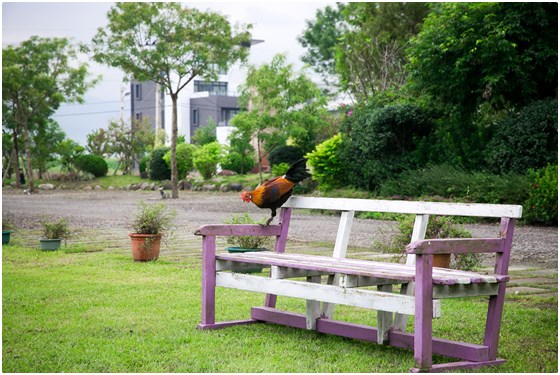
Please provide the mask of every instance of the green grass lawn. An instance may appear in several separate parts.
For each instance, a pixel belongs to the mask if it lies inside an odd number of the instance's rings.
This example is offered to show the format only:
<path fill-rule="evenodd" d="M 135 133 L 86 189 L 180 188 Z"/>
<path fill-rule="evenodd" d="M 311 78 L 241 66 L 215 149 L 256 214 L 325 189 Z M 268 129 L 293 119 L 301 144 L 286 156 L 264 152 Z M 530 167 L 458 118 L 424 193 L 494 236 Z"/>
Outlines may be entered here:
<path fill-rule="evenodd" d="M 84 246 L 74 245 L 55 252 L 41 252 L 35 248 L 19 245 L 16 240 L 15 245 L 3 246 L 2 257 L 3 326 L 2 371 L 7 372 L 407 372 L 413 365 L 413 355 L 411 351 L 273 325 L 261 324 L 234 327 L 216 331 L 201 331 L 194 329 L 200 318 L 200 255 L 171 260 L 164 257 L 155 262 L 135 263 L 124 249 L 87 252 Z M 558 322 L 557 297 L 508 296 L 504 315 L 499 356 L 508 360 L 505 365 L 480 369 L 485 372 L 558 372 Z M 486 305 L 482 299 L 443 300 L 443 318 L 434 321 L 436 334 L 453 339 L 482 340 Z M 220 288 L 217 293 L 218 320 L 247 318 L 250 306 L 262 304 L 264 295 Z M 334 318 L 375 324 L 375 312 L 340 306 Z M 279 299 L 279 307 L 303 311 L 305 303 L 301 300 Z M 446 358 L 436 357 L 434 362 L 445 362 Z"/>

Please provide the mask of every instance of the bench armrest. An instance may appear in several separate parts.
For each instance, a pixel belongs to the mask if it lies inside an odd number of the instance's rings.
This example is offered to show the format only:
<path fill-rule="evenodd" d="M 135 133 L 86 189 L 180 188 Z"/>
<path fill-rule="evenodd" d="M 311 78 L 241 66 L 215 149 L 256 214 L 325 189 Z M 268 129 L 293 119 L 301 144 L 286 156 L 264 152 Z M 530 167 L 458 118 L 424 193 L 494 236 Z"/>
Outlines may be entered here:
<path fill-rule="evenodd" d="M 434 239 L 415 241 L 411 243 L 407 246 L 406 251 L 409 254 L 445 254 L 474 253 L 482 253 L 503 252 L 505 241 L 504 239 L 496 238 L 475 239 L 471 238 L 464 239 Z"/>
<path fill-rule="evenodd" d="M 281 232 L 281 225 L 269 225 L 269 226 L 250 224 L 215 224 L 213 225 L 205 225 L 200 227 L 195 231 L 194 235 L 213 236 L 279 236 Z"/>

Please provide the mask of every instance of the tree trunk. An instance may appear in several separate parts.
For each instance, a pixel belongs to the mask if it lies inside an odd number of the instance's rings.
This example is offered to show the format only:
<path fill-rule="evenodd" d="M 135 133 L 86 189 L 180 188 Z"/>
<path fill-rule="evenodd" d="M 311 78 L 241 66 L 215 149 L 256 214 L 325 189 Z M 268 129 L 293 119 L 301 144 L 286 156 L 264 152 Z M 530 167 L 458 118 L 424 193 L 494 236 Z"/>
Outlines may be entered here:
<path fill-rule="evenodd" d="M 18 142 L 17 135 L 15 131 L 14 130 L 13 139 L 13 144 L 14 148 L 13 151 L 14 173 L 16 185 L 16 188 L 21 188 L 21 186 L 19 172 L 20 167 L 19 166 L 19 159 Z"/>
<path fill-rule="evenodd" d="M 172 194 L 172 198 L 178 198 L 178 171 L 176 159 L 176 149 L 178 132 L 177 115 L 177 103 L 178 95 L 176 94 L 171 95 L 172 103 L 172 121 L 171 144 L 171 172 Z"/>
<path fill-rule="evenodd" d="M 26 154 L 27 162 L 28 185 L 28 190 L 30 193 L 34 192 L 34 181 L 33 176 L 32 163 L 30 145 L 29 137 L 28 124 L 24 122 L 23 130 L 24 128 L 24 142 Z"/>

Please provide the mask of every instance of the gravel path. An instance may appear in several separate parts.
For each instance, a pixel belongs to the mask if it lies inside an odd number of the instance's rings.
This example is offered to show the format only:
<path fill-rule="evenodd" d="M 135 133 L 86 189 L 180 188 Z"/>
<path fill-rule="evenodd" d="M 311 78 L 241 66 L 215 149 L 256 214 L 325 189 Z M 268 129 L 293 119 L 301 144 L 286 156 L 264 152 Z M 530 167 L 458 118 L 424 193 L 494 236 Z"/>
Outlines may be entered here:
<path fill-rule="evenodd" d="M 2 194 L 2 206 L 3 216 L 9 219 L 21 228 L 37 228 L 40 219 L 46 216 L 63 216 L 69 219 L 73 227 L 110 229 L 114 228 L 125 229 L 139 201 L 160 201 L 159 192 L 131 191 L 62 191 L 42 192 L 29 196 L 15 190 L 5 190 Z M 178 213 L 177 222 L 178 230 L 192 234 L 199 225 L 211 223 L 221 223 L 233 214 L 247 212 L 256 217 L 268 217 L 270 210 L 260 210 L 252 204 L 247 204 L 242 201 L 237 193 L 219 193 L 181 192 L 179 199 L 164 201 L 171 207 L 175 208 Z M 558 269 L 558 227 L 539 227 L 518 225 L 516 229 L 511 264 L 552 269 Z M 293 217 L 290 232 L 290 239 L 301 241 L 334 241 L 339 219 L 333 216 L 302 214 L 296 212 Z M 352 229 L 351 246 L 369 248 L 375 240 L 387 235 L 395 226 L 395 222 L 356 219 Z M 497 225 L 465 225 L 476 237 L 495 236 L 497 229 Z"/>

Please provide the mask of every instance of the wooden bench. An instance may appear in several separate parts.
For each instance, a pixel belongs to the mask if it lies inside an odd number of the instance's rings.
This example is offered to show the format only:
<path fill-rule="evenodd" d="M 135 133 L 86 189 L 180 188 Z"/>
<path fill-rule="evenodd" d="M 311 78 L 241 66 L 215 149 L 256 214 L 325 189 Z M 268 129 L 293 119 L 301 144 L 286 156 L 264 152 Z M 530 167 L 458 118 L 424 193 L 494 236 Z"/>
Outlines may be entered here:
<path fill-rule="evenodd" d="M 521 218 L 522 207 L 514 205 L 467 204 L 303 197 L 291 197 L 284 205 L 279 216 L 279 224 L 265 227 L 258 225 L 204 225 L 195 232 L 202 237 L 202 320 L 199 329 L 215 329 L 242 324 L 269 322 L 409 349 L 413 349 L 415 366 L 411 371 L 441 371 L 500 364 L 506 360 L 497 358 L 498 342 L 513 235 L 515 218 Z M 345 258 L 354 215 L 356 211 L 389 212 L 416 215 L 411 241 L 406 250 L 408 255 L 406 264 L 371 261 Z M 441 316 L 439 298 L 488 296 L 489 300 L 483 344 L 450 341 L 432 337 L 432 319 Z M 285 253 L 292 209 L 315 209 L 340 211 L 340 221 L 332 257 Z M 495 238 L 461 239 L 424 239 L 430 215 L 493 217 L 502 219 Z M 250 320 L 215 322 L 215 286 L 266 293 L 264 307 L 252 307 Z M 444 253 L 496 253 L 494 273 L 490 275 L 432 267 L 433 255 Z M 276 236 L 275 252 L 235 253 L 216 253 L 216 236 Z M 373 327 L 332 320 L 335 303 L 377 310 L 378 327 Z M 306 300 L 306 315 L 275 309 L 277 296 L 298 297 Z M 269 276 L 250 274 L 234 271 L 257 264 L 271 268 Z M 460 361 L 434 365 L 431 360 L 434 353 L 459 359 Z M 405 332 L 409 315 L 414 316 L 414 333 Z M 321 283 L 324 275 L 327 283 Z"/>

